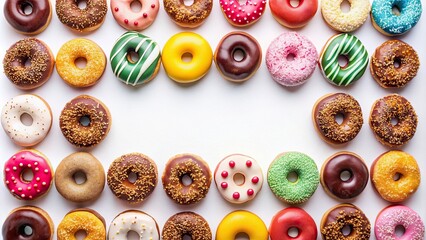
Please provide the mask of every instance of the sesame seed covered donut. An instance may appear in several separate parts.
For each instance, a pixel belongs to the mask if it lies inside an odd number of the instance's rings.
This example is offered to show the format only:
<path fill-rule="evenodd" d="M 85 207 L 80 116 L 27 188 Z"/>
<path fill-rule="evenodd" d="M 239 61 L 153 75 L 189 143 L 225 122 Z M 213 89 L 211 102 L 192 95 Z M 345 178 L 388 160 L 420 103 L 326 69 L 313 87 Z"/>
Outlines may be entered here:
<path fill-rule="evenodd" d="M 168 219 L 164 225 L 162 232 L 162 240 L 183 240 L 184 236 L 188 236 L 192 239 L 197 240 L 212 240 L 212 234 L 208 222 L 201 216 L 193 212 L 181 212 L 172 216 Z"/>
<path fill-rule="evenodd" d="M 135 0 L 111 0 L 111 10 L 114 17 L 117 23 L 124 28 L 128 30 L 141 31 L 149 27 L 154 21 L 158 13 L 159 9 L 159 0 L 137 0 L 142 6 L 139 12 L 135 12 L 131 9 L 131 5 Z"/>
<path fill-rule="evenodd" d="M 237 0 L 220 0 L 219 3 L 223 14 L 227 20 L 230 24 L 236 27 L 246 27 L 251 25 L 255 23 L 260 19 L 264 12 L 266 8 L 266 0 L 248 0 L 244 3 L 241 3 Z"/>
<path fill-rule="evenodd" d="M 51 5 L 50 0 L 6 0 L 4 7 L 4 14 L 5 18 L 12 27 L 18 32 L 23 34 L 34 35 L 38 34 L 45 30 L 49 24 L 51 20 L 52 14 L 52 9 Z M 26 12 L 24 8 L 29 7 L 31 8 L 31 12 Z"/>
<path fill-rule="evenodd" d="M 186 6 L 182 0 L 163 0 L 164 8 L 170 18 L 178 25 L 182 27 L 190 28 L 194 28 L 199 26 L 203 23 L 210 14 L 212 9 L 213 4 L 213 0 L 195 0 L 190 6 Z"/>
<path fill-rule="evenodd" d="M 139 239 L 144 240 L 160 240 L 159 229 L 157 223 L 154 218 L 147 214 L 141 211 L 135 210 L 127 210 L 117 215 L 111 223 L 108 232 L 108 239 L 111 240 L 117 239 L 118 240 L 127 240 L 129 236 L 127 236 L 130 231 L 134 231 L 139 235 Z"/>
<path fill-rule="evenodd" d="M 368 17 L 371 9 L 370 2 L 369 0 L 349 0 L 350 8 L 349 12 L 343 12 L 341 8 L 342 0 L 321 0 L 321 11 L 323 18 L 330 27 L 335 30 L 339 32 L 352 32 L 362 26 Z"/>
<path fill-rule="evenodd" d="M 88 32 L 93 31 L 97 29 L 101 26 L 105 19 L 107 12 L 108 7 L 106 0 L 86 0 L 86 6 L 84 9 L 80 9 L 78 5 L 78 1 L 72 0 L 56 0 L 56 12 L 59 19 L 62 23 L 71 29 L 81 32 Z"/>
<path fill-rule="evenodd" d="M 78 208 L 80 209 L 75 209 L 66 214 L 58 226 L 57 231 L 57 240 L 66 240 L 75 239 L 75 234 L 80 231 L 84 231 L 87 235 L 86 235 L 85 239 L 90 240 L 102 240 L 106 239 L 106 226 L 104 218 L 98 213 L 94 210 L 85 208 Z"/>

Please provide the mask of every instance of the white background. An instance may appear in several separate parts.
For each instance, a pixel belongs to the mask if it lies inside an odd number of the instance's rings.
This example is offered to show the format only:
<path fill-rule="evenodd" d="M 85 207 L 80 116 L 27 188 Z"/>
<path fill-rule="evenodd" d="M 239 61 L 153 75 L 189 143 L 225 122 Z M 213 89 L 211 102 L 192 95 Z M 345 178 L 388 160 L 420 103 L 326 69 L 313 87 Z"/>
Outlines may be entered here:
<path fill-rule="evenodd" d="M 369 111 L 374 101 L 390 93 L 398 93 L 409 99 L 417 112 L 419 119 L 418 129 L 412 141 L 402 148 L 417 159 L 423 174 L 426 136 L 425 108 L 426 94 L 425 48 L 424 39 L 426 21 L 424 16 L 411 32 L 398 38 L 412 45 L 419 54 L 422 65 L 417 77 L 403 89 L 387 90 L 380 87 L 372 78 L 368 69 L 361 79 L 352 86 L 344 88 L 332 86 L 322 76 L 318 68 L 307 83 L 297 88 L 284 88 L 272 80 L 267 70 L 263 56 L 262 65 L 252 79 L 242 84 L 236 84 L 223 80 L 213 64 L 209 73 L 200 81 L 191 85 L 179 85 L 169 79 L 162 68 L 153 81 L 139 88 L 124 85 L 113 75 L 109 61 L 101 81 L 95 86 L 84 89 L 73 88 L 64 83 L 55 70 L 50 80 L 38 89 L 27 92 L 19 90 L 2 74 L 0 84 L 0 105 L 4 105 L 9 99 L 19 94 L 28 93 L 38 94 L 50 104 L 53 114 L 53 126 L 46 139 L 35 148 L 47 155 L 55 169 L 64 157 L 76 151 L 81 151 L 67 142 L 59 129 L 59 115 L 66 102 L 80 94 L 89 94 L 101 99 L 109 108 L 113 117 L 112 128 L 106 139 L 96 147 L 88 150 L 102 162 L 106 171 L 113 160 L 123 154 L 134 152 L 140 152 L 149 156 L 157 163 L 160 177 L 168 159 L 176 154 L 188 152 L 199 155 L 208 162 L 212 171 L 221 159 L 232 153 L 241 153 L 253 157 L 261 164 L 265 177 L 269 165 L 279 152 L 298 151 L 306 153 L 316 161 L 319 169 L 326 158 L 338 151 L 345 150 L 352 151 L 362 156 L 369 167 L 377 156 L 389 149 L 381 145 L 375 138 L 368 124 Z M 168 217 L 180 211 L 194 211 L 206 218 L 214 234 L 219 223 L 226 214 L 236 209 L 246 209 L 259 215 L 268 227 L 274 214 L 288 205 L 281 202 L 273 195 L 265 181 L 261 192 L 252 202 L 242 205 L 233 205 L 221 198 L 213 182 L 207 197 L 197 205 L 179 206 L 169 199 L 163 190 L 160 180 L 153 194 L 140 205 L 131 205 L 116 198 L 106 186 L 98 201 L 84 204 L 76 204 L 63 199 L 53 186 L 45 197 L 31 202 L 16 200 L 2 184 L 0 188 L 0 222 L 3 222 L 9 212 L 16 207 L 28 204 L 39 206 L 48 212 L 57 226 L 68 211 L 80 207 L 88 207 L 97 210 L 109 224 L 117 214 L 126 209 L 136 208 L 151 214 L 157 221 L 161 229 Z M 311 117 L 311 110 L 316 100 L 325 94 L 334 92 L 345 92 L 355 96 L 363 109 L 364 125 L 358 136 L 346 146 L 334 147 L 324 142 L 315 131 Z M 271 41 L 281 33 L 291 31 L 275 22 L 268 6 L 260 21 L 248 28 L 240 29 L 229 25 L 222 14 L 217 0 L 215 0 L 212 12 L 203 25 L 195 29 L 183 29 L 174 24 L 163 9 L 163 3 L 154 24 L 142 32 L 157 41 L 161 47 L 173 34 L 183 31 L 194 31 L 206 38 L 214 51 L 221 38 L 230 31 L 239 30 L 247 31 L 259 41 L 264 54 Z M 46 30 L 37 36 L 49 45 L 55 56 L 63 43 L 78 37 L 88 38 L 99 44 L 108 56 L 116 39 L 126 31 L 116 23 L 109 8 L 106 21 L 97 31 L 87 34 L 79 34 L 71 31 L 61 24 L 54 11 L 52 21 Z M 313 20 L 305 27 L 296 31 L 312 40 L 318 51 L 335 32 L 326 25 L 319 10 Z M 353 203 L 362 209 L 373 224 L 379 211 L 389 205 L 376 194 L 369 182 L 365 190 Z M 300 206 L 312 216 L 318 226 L 324 212 L 339 202 L 329 197 L 320 185 L 312 198 Z M 389 39 L 375 30 L 369 18 L 364 25 L 354 33 L 365 44 L 370 56 L 378 45 Z M 2 60 L 8 47 L 25 36 L 17 33 L 9 26 L 1 15 L 0 56 Z M 425 219 L 425 188 L 423 182 L 418 191 L 404 204 L 414 209 Z M 2 130 L 0 136 L 2 163 L 22 148 L 12 143 Z"/>

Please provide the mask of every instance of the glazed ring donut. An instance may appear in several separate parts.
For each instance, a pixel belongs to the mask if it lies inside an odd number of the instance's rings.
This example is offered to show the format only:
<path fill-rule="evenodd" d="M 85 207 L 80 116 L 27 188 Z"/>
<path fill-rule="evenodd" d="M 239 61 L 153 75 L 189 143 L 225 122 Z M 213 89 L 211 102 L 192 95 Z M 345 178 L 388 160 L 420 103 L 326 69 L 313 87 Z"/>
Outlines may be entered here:
<path fill-rule="evenodd" d="M 332 94 L 328 94 L 320 98 L 314 105 L 312 114 L 314 126 L 322 138 L 327 142 L 331 144 L 344 144 L 354 139 L 358 134 L 362 128 L 363 122 L 362 110 L 357 100 L 350 95 L 345 93 L 336 93 Z M 339 124 L 336 120 L 337 115 L 343 115 L 343 121 Z"/>
<path fill-rule="evenodd" d="M 86 6 L 84 9 L 80 9 L 78 5 L 78 1 L 72 0 L 56 0 L 56 12 L 58 17 L 61 22 L 69 28 L 81 32 L 88 32 L 93 31 L 97 29 L 101 26 L 105 19 L 107 12 L 108 7 L 106 0 L 86 0 Z"/>
<path fill-rule="evenodd" d="M 29 150 L 22 150 L 13 155 L 4 165 L 4 181 L 7 188 L 13 196 L 21 200 L 34 200 L 46 194 L 50 189 L 54 175 L 54 173 L 49 161 L 45 155 L 33 149 Z M 24 179 L 24 172 L 28 170 L 31 171 L 33 175 L 32 179 Z"/>
<path fill-rule="evenodd" d="M 87 87 L 96 84 L 100 79 L 104 72 L 106 65 L 106 57 L 102 49 L 94 42 L 88 39 L 78 38 L 67 42 L 58 50 L 57 57 L 56 69 L 61 78 L 68 84 L 74 87 Z M 74 63 L 80 58 L 86 60 L 86 65 L 82 69 Z"/>
<path fill-rule="evenodd" d="M 216 240 L 235 239 L 238 233 L 243 233 L 247 234 L 249 239 L 258 240 L 268 240 L 268 231 L 266 226 L 264 222 L 256 215 L 248 211 L 241 210 L 237 210 L 232 212 L 225 216 L 219 224 L 216 231 Z"/>
<path fill-rule="evenodd" d="M 181 212 L 172 216 L 168 219 L 164 225 L 162 232 L 162 239 L 167 240 L 184 239 L 184 236 L 188 236 L 192 239 L 207 240 L 212 240 L 212 234 L 208 222 L 201 216 L 193 212 Z"/>
<path fill-rule="evenodd" d="M 323 18 L 330 27 L 335 30 L 339 32 L 353 32 L 364 24 L 368 17 L 371 9 L 369 0 L 350 0 L 350 8 L 349 12 L 342 12 L 341 6 L 342 0 L 321 0 L 321 11 Z"/>
<path fill-rule="evenodd" d="M 299 240 L 308 239 L 317 239 L 317 230 L 315 222 L 311 216 L 301 208 L 293 207 L 289 207 L 278 212 L 272 219 L 269 229 L 270 239 L 273 240 L 288 240 L 301 239 Z M 293 237 L 288 234 L 291 228 L 296 228 L 298 233 L 297 236 Z"/>
<path fill-rule="evenodd" d="M 384 35 L 393 36 L 397 35 L 401 35 L 407 32 L 415 26 L 418 22 L 421 16 L 422 12 L 422 5 L 421 0 L 373 0 L 372 2 L 371 17 L 372 23 L 375 28 Z M 393 13 L 393 8 L 395 7 L 399 10 L 398 14 Z"/>
<path fill-rule="evenodd" d="M 1 119 L 2 126 L 4 130 L 14 143 L 20 146 L 26 147 L 33 146 L 41 142 L 46 137 L 50 130 L 52 123 L 52 115 L 50 107 L 46 101 L 40 97 L 30 94 L 24 94 L 14 97 L 6 103 L 2 110 Z M 20 118 L 25 114 L 30 116 L 32 120 L 31 126 L 26 125 Z"/>
<path fill-rule="evenodd" d="M 393 40 L 389 40 L 380 45 L 375 51 L 371 58 L 370 70 L 373 77 L 383 88 L 399 87 L 403 87 L 416 76 L 420 66 L 419 58 L 417 53 L 408 43 L 395 39 Z"/>
<path fill-rule="evenodd" d="M 207 163 L 202 159 L 200 157 L 193 154 L 181 154 L 174 156 L 167 162 L 162 178 L 163 187 L 167 195 L 178 204 L 185 205 L 196 203 L 203 199 L 207 194 L 209 190 L 212 178 L 210 169 Z M 191 179 L 191 183 L 188 185 L 183 184 L 183 179 L 186 175 Z"/>
<path fill-rule="evenodd" d="M 189 83 L 194 82 L 200 79 L 205 75 L 206 75 L 211 65 L 213 57 L 212 50 L 208 42 L 201 36 L 192 32 L 181 32 L 171 37 L 166 43 L 163 48 L 162 55 L 162 60 L 164 68 L 168 76 L 173 80 L 179 83 Z M 182 57 L 187 54 L 191 55 L 192 59 L 188 62 L 184 61 Z"/>
<path fill-rule="evenodd" d="M 107 178 L 107 183 L 110 189 L 117 198 L 124 200 L 130 203 L 139 203 L 145 200 L 155 189 L 158 179 L 158 172 L 157 167 L 154 161 L 148 157 L 140 153 L 129 153 L 121 156 L 113 161 L 108 169 Z M 136 174 L 136 180 L 132 183 L 129 178 L 130 173 Z"/>
<path fill-rule="evenodd" d="M 398 147 L 407 143 L 414 135 L 416 131 L 418 122 L 417 114 L 409 101 L 400 95 L 394 94 L 390 94 L 376 101 L 373 105 L 370 114 L 370 126 L 378 140 L 384 145 L 392 147 Z M 397 121 L 396 125 L 392 124 L 393 119 Z"/>
<path fill-rule="evenodd" d="M 339 200 L 348 200 L 357 197 L 365 188 L 368 182 L 369 176 L 368 168 L 362 158 L 354 153 L 342 151 L 335 154 L 328 158 L 324 163 L 321 170 L 321 183 L 326 193 Z M 341 174 L 345 171 L 349 173 L 348 179 L 342 179 Z"/>
<path fill-rule="evenodd" d="M 137 32 L 132 31 L 124 34 L 117 40 L 112 49 L 110 55 L 111 66 L 114 73 L 123 83 L 134 86 L 146 83 L 153 79 L 157 74 L 159 70 L 161 61 L 160 48 L 156 42 L 150 38 Z M 138 55 L 139 59 L 136 63 L 132 60 L 129 53 L 135 51 Z"/>
<path fill-rule="evenodd" d="M 54 226 L 53 222 L 48 213 L 40 208 L 33 206 L 22 206 L 14 209 L 7 217 L 3 224 L 2 229 L 2 233 L 3 239 L 8 240 L 16 239 L 35 240 L 52 240 L 54 232 Z M 31 230 L 30 233 L 26 231 Z"/>
<path fill-rule="evenodd" d="M 52 14 L 52 8 L 49 0 L 5 0 L 4 10 L 5 18 L 12 27 L 17 31 L 22 34 L 35 35 L 40 33 L 46 29 L 49 24 L 51 20 Z M 24 10 L 28 7 L 31 7 L 31 12 L 27 14 Z"/>
<path fill-rule="evenodd" d="M 65 138 L 72 144 L 78 147 L 91 147 L 96 145 L 102 141 L 107 135 L 110 129 L 112 119 L 108 109 L 101 101 L 88 95 L 81 95 L 76 97 L 66 104 L 60 115 L 59 121 L 60 123 L 60 128 Z M 87 126 L 82 123 L 84 119 L 90 120 Z"/>
<path fill-rule="evenodd" d="M 105 173 L 102 165 L 92 154 L 84 152 L 76 152 L 64 158 L 56 168 L 55 181 L 55 186 L 59 193 L 66 199 L 75 202 L 83 202 L 95 200 L 100 196 L 104 188 L 105 182 Z M 79 173 L 84 174 L 86 180 L 82 183 L 77 183 L 74 176 Z"/>
<path fill-rule="evenodd" d="M 182 27 L 190 28 L 194 28 L 200 26 L 206 19 L 210 15 L 212 8 L 213 4 L 213 0 L 194 0 L 190 6 L 186 6 L 183 1 L 177 0 L 163 0 L 164 8 L 167 13 L 172 20 L 178 25 Z"/>
<path fill-rule="evenodd" d="M 353 35 L 347 34 L 338 34 L 329 39 L 325 45 L 320 55 L 319 66 L 324 77 L 331 83 L 338 86 L 346 86 L 355 82 L 361 78 L 365 71 L 368 65 L 368 54 L 365 47 L 358 38 Z M 340 66 L 338 60 L 339 56 L 346 56 L 348 60 L 347 66 Z"/>
<path fill-rule="evenodd" d="M 159 228 L 154 218 L 147 214 L 143 212 L 136 210 L 127 210 L 117 215 L 111 223 L 109 228 L 108 235 L 108 239 L 112 240 L 115 239 L 123 239 L 127 240 L 128 238 L 127 236 L 130 231 L 134 231 L 139 235 L 139 239 L 148 240 L 160 240 Z"/>
<path fill-rule="evenodd" d="M 220 0 L 219 3 L 223 14 L 228 22 L 232 25 L 236 27 L 247 27 L 257 22 L 261 17 L 263 15 L 266 8 L 266 0 L 249 0 L 243 3 L 237 1 L 231 0 Z"/>
<path fill-rule="evenodd" d="M 83 208 L 73 210 L 66 214 L 58 226 L 57 231 L 57 240 L 64 240 L 75 239 L 75 234 L 80 231 L 83 231 L 87 234 L 85 239 L 106 239 L 106 226 L 104 218 L 100 214 L 95 211 L 91 209 Z"/>
<path fill-rule="evenodd" d="M 424 239 L 425 231 L 425 227 L 420 215 L 409 207 L 400 205 L 396 205 L 392 206 L 389 206 L 385 208 L 378 214 L 376 219 L 374 229 L 376 240 L 397 239 L 401 239 L 420 240 Z M 397 226 L 402 226 L 404 229 L 403 235 L 397 237 L 396 230 Z"/>
<path fill-rule="evenodd" d="M 267 180 L 270 188 L 276 197 L 289 204 L 299 204 L 306 201 L 313 195 L 317 188 L 320 180 L 319 178 L 319 174 L 316 163 L 310 157 L 305 154 L 297 152 L 288 152 L 278 155 L 270 165 L 268 171 Z M 297 175 L 297 179 L 294 183 L 288 179 L 290 173 L 294 173 Z"/>
<path fill-rule="evenodd" d="M 300 28 L 306 25 L 315 15 L 317 11 L 318 5 L 318 0 L 310 0 L 300 1 L 298 6 L 295 7 L 291 5 L 290 0 L 269 0 L 269 6 L 271 10 L 273 17 L 282 25 L 288 28 Z"/>
<path fill-rule="evenodd" d="M 365 240 L 370 239 L 371 225 L 368 219 L 362 211 L 358 208 L 351 204 L 346 203 L 335 206 L 330 209 L 323 215 L 320 226 L 320 229 L 323 239 L 360 239 Z M 347 235 L 344 235 L 343 230 L 345 226 L 349 226 L 351 232 Z"/>
<path fill-rule="evenodd" d="M 35 38 L 26 38 L 28 39 L 21 40 L 13 44 L 7 51 L 3 60 L 4 73 L 13 84 L 20 89 L 29 90 L 37 88 L 46 83 L 49 79 L 53 71 L 55 62 L 54 57 L 49 47 L 43 42 Z M 25 65 L 29 60 L 29 66 Z"/>
<path fill-rule="evenodd" d="M 222 38 L 217 47 L 214 54 L 214 60 L 217 68 L 222 76 L 227 80 L 234 82 L 244 82 L 253 76 L 260 66 L 262 58 L 262 51 L 260 46 L 256 39 L 247 33 L 239 31 L 235 31 L 228 34 Z M 242 55 L 242 59 L 236 59 L 235 55 L 237 51 L 241 51 Z"/>
<path fill-rule="evenodd" d="M 389 151 L 379 156 L 373 163 L 371 167 L 371 180 L 374 188 L 385 201 L 392 202 L 402 202 L 409 198 L 413 194 L 415 193 L 419 186 L 421 174 L 417 162 L 414 157 L 413 157 L 407 153 L 400 151 Z"/>
<path fill-rule="evenodd" d="M 135 12 L 131 9 L 131 5 L 135 0 L 111 0 L 111 10 L 114 17 L 117 23 L 124 28 L 128 30 L 141 31 L 149 27 L 153 23 L 157 16 L 159 9 L 159 0 L 137 0 L 140 4 L 142 6 L 139 12 Z"/>

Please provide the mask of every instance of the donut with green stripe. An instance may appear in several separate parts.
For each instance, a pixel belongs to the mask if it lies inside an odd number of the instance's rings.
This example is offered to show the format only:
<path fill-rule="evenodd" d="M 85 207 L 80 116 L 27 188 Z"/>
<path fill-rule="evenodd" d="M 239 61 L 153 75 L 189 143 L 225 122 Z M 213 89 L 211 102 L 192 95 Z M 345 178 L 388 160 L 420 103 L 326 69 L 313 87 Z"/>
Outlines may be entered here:
<path fill-rule="evenodd" d="M 333 84 L 339 86 L 346 86 L 351 84 L 358 80 L 364 73 L 368 65 L 368 54 L 366 48 L 358 38 L 350 34 L 344 33 L 333 36 L 331 39 L 330 38 L 324 47 L 320 57 L 319 65 L 324 77 L 329 80 Z M 339 65 L 338 60 L 339 56 L 345 56 L 348 60 L 347 64 L 343 67 Z"/>
<path fill-rule="evenodd" d="M 110 56 L 111 66 L 114 73 L 123 83 L 134 86 L 146 83 L 151 80 L 157 75 L 161 61 L 160 48 L 156 42 L 150 38 L 138 32 L 130 31 L 125 33 L 117 40 L 112 49 Z M 138 56 L 137 60 L 134 62 L 130 56 L 130 52 L 136 52 Z"/>

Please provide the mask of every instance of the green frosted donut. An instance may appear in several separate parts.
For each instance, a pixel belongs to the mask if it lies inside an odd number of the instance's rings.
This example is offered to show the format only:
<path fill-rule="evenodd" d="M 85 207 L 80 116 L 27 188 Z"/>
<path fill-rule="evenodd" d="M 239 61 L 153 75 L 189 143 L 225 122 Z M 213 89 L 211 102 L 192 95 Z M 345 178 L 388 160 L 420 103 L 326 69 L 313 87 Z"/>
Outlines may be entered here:
<path fill-rule="evenodd" d="M 160 49 L 157 43 L 150 38 L 137 32 L 131 31 L 125 33 L 118 39 L 114 45 L 110 55 L 111 66 L 115 75 L 123 82 L 134 86 L 148 82 L 155 77 L 158 71 L 161 60 Z M 132 61 L 128 53 L 133 51 L 138 54 L 138 59 L 136 62 Z"/>
<path fill-rule="evenodd" d="M 297 152 L 288 152 L 278 155 L 268 169 L 267 181 L 270 188 L 277 197 L 289 204 L 299 204 L 304 202 L 310 198 L 317 189 L 319 182 L 319 172 L 316 164 L 310 157 L 305 154 Z M 288 181 L 287 176 L 293 172 L 297 174 L 297 180 L 294 182 Z"/>

